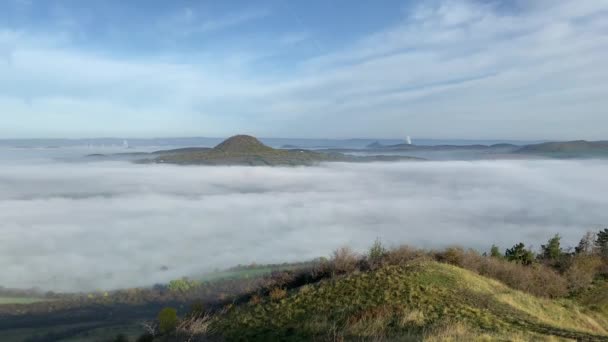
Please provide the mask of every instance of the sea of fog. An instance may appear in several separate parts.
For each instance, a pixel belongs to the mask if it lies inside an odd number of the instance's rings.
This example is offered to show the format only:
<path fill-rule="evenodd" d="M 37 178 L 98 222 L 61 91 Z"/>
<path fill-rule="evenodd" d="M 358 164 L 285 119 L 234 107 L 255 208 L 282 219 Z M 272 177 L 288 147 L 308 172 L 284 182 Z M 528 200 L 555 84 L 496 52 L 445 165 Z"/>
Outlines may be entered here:
<path fill-rule="evenodd" d="M 555 233 L 562 235 L 565 245 L 574 245 L 586 231 L 608 224 L 608 163 L 604 161 L 501 160 L 493 161 L 443 161 L 355 164 L 331 163 L 316 167 L 191 167 L 164 165 L 142 165 L 116 161 L 87 161 L 82 155 L 99 151 L 75 148 L 29 149 L 0 148 L 0 286 L 65 291 L 144 286 L 239 264 L 300 261 L 328 255 L 336 248 L 347 245 L 363 252 L 377 237 L 388 245 L 407 244 L 420 247 L 441 247 L 455 244 L 487 250 L 493 243 L 505 248 L 522 241 L 538 246 Z"/>

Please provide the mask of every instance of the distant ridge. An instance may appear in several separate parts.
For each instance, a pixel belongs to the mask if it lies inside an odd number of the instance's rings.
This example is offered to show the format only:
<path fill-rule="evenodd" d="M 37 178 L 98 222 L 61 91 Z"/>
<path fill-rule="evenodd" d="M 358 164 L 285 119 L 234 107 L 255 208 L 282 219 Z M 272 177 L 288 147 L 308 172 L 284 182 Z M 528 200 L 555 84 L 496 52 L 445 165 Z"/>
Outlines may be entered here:
<path fill-rule="evenodd" d="M 562 154 L 608 154 L 608 141 L 594 141 L 576 140 L 578 141 L 554 142 L 548 142 L 539 144 L 527 145 L 516 151 L 518 153 L 539 153 Z"/>

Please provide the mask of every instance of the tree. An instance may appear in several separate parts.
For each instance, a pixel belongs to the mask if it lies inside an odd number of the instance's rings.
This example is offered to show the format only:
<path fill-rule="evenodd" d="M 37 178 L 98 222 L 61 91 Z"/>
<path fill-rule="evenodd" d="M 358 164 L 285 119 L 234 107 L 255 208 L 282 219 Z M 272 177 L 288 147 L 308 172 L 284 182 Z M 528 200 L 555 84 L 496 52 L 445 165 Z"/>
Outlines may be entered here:
<path fill-rule="evenodd" d="M 490 250 L 490 256 L 496 258 L 502 258 L 503 256 L 500 251 L 498 246 L 494 245 L 493 244 Z"/>
<path fill-rule="evenodd" d="M 597 233 L 596 237 L 595 246 L 599 254 L 604 257 L 608 257 L 608 228 L 604 229 Z"/>
<path fill-rule="evenodd" d="M 587 232 L 582 238 L 579 243 L 577 247 L 575 247 L 575 254 L 580 255 L 589 255 L 593 253 L 593 252 L 595 241 L 596 234 L 592 232 Z"/>
<path fill-rule="evenodd" d="M 507 260 L 523 264 L 524 265 L 531 265 L 534 260 L 534 253 L 531 251 L 526 249 L 524 244 L 520 242 L 512 247 L 511 249 L 507 249 L 505 253 Z"/>
<path fill-rule="evenodd" d="M 173 308 L 167 307 L 160 311 L 158 315 L 159 327 L 160 333 L 165 334 L 171 332 L 177 327 L 178 322 L 177 311 Z"/>
<path fill-rule="evenodd" d="M 541 256 L 543 260 L 557 261 L 563 253 L 560 243 L 561 237 L 557 234 L 548 241 L 547 245 L 541 245 L 541 249 L 542 253 Z"/>

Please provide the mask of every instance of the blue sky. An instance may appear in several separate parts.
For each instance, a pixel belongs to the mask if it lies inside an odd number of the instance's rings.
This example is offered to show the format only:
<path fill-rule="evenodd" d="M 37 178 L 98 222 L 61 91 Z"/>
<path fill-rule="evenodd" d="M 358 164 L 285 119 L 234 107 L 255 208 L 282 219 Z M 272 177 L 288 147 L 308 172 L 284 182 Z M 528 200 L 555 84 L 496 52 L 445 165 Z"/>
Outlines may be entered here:
<path fill-rule="evenodd" d="M 341 0 L 307 1 L 82 1 L 4 0 L 0 2 L 0 138 L 125 136 L 130 137 L 190 136 L 226 136 L 240 132 L 267 137 L 294 137 L 337 138 L 360 137 L 397 138 L 408 136 L 431 138 L 530 139 L 608 139 L 608 0 L 513 0 L 345 1 Z"/>

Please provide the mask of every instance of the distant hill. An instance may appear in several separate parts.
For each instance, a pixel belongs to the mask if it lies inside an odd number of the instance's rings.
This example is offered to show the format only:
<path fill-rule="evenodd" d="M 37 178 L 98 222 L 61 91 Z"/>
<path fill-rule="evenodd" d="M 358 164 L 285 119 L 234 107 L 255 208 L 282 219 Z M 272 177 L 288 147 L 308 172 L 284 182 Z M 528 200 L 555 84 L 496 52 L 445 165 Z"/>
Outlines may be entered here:
<path fill-rule="evenodd" d="M 541 155 L 553 157 L 569 158 L 584 157 L 608 157 L 608 141 L 595 141 L 593 142 L 581 140 L 577 141 L 557 142 L 549 142 L 524 146 L 514 152 L 514 153 Z"/>
<path fill-rule="evenodd" d="M 141 162 L 165 163 L 187 165 L 271 165 L 290 165 L 294 166 L 301 165 L 311 165 L 321 162 L 359 162 L 382 161 L 411 160 L 419 160 L 419 158 L 396 156 L 368 156 L 362 157 L 345 155 L 341 153 L 319 152 L 300 149 L 275 149 L 265 145 L 256 138 L 248 135 L 236 135 L 225 140 L 212 149 L 196 148 L 173 150 L 156 153 L 157 158 L 145 160 Z"/>
<path fill-rule="evenodd" d="M 518 148 L 518 146 L 509 144 L 483 145 L 479 144 L 471 145 L 423 145 L 401 144 L 397 144 L 399 145 L 381 146 L 380 149 L 399 151 L 443 151 L 466 150 L 485 150 L 489 151 L 494 150 L 504 150 L 509 151 L 514 150 Z"/>
<path fill-rule="evenodd" d="M 378 141 L 376 141 L 366 146 L 366 148 L 371 149 L 379 148 L 383 148 L 385 146 L 383 145 Z"/>
<path fill-rule="evenodd" d="M 270 153 L 274 152 L 274 149 L 263 144 L 256 138 L 251 136 L 245 135 L 237 135 L 227 139 L 215 147 L 213 150 L 223 152 L 227 154 L 235 153 L 239 153 L 241 154 L 246 153 L 250 154 L 265 153 Z"/>

